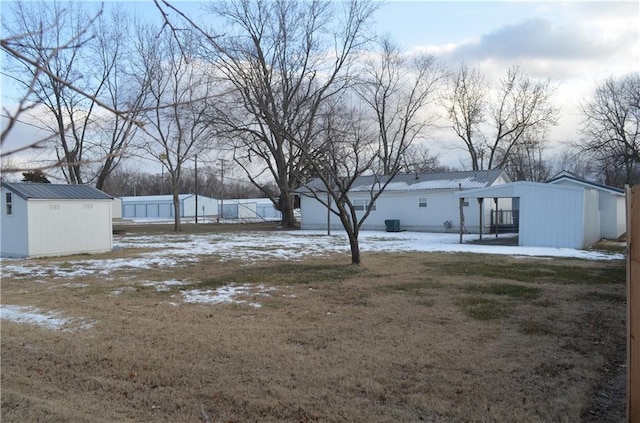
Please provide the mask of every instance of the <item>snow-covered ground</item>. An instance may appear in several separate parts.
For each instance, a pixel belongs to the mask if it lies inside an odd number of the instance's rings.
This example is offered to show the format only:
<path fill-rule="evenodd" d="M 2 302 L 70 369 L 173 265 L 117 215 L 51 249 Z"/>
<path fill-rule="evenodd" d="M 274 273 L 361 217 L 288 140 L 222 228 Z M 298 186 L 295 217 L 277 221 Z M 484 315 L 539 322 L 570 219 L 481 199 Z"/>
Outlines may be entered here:
<path fill-rule="evenodd" d="M 334 233 L 330 236 L 318 231 L 285 231 L 265 232 L 237 232 L 206 234 L 171 234 L 140 236 L 115 236 L 113 249 L 155 249 L 150 253 L 142 253 L 137 257 L 104 259 L 94 258 L 79 260 L 67 260 L 63 258 L 45 263 L 36 261 L 2 260 L 2 277 L 22 278 L 33 277 L 73 278 L 85 275 L 101 275 L 107 278 L 116 270 L 170 267 L 190 262 L 196 262 L 203 256 L 216 257 L 222 260 L 241 260 L 245 262 L 253 262 L 274 259 L 295 260 L 310 256 L 319 257 L 335 253 L 349 253 L 349 243 L 345 233 Z M 593 260 L 624 260 L 623 254 L 609 254 L 598 251 L 556 248 L 484 245 L 459 243 L 459 235 L 410 232 L 389 233 L 385 232 L 362 232 L 359 237 L 361 252 L 458 252 L 523 256 L 552 257 L 569 257 Z M 465 241 L 474 239 L 473 235 L 465 235 Z"/>
<path fill-rule="evenodd" d="M 62 258 L 46 262 L 29 260 L 2 260 L 2 278 L 75 278 L 87 275 L 99 275 L 107 279 L 114 277 L 124 281 L 123 276 L 111 275 L 118 270 L 170 267 L 197 261 L 202 257 L 216 257 L 221 260 L 241 260 L 248 263 L 273 259 L 296 260 L 309 256 L 322 256 L 335 253 L 349 253 L 349 243 L 345 233 L 334 233 L 330 236 L 318 231 L 281 231 L 277 232 L 243 232 L 204 234 L 168 234 L 148 236 L 115 236 L 113 249 L 153 249 L 153 252 L 143 252 L 136 257 L 112 259 L 95 258 L 79 260 L 69 260 Z M 359 237 L 361 252 L 458 252 L 507 255 L 522 257 L 568 257 L 592 260 L 623 260 L 625 255 L 566 248 L 553 248 L 460 244 L 458 234 L 437 234 L 410 232 L 389 233 L 385 232 L 362 232 Z M 213 290 L 199 290 L 183 291 L 180 297 L 175 297 L 177 302 L 167 303 L 174 306 L 181 302 L 211 305 L 229 303 L 244 304 L 253 307 L 259 307 L 259 303 L 249 302 L 245 298 L 267 295 L 276 288 L 232 284 Z M 66 329 L 72 326 L 87 328 L 91 324 L 77 325 L 78 319 L 65 318 L 55 311 L 45 312 L 33 307 L 2 305 L 1 318 L 13 321 L 38 325 L 53 329 Z M 184 281 L 168 280 L 163 282 L 145 282 L 144 286 L 152 286 L 159 291 L 166 291 L 172 286 L 184 284 Z M 81 281 L 62 285 L 76 290 L 87 286 Z M 112 291 L 112 295 L 122 295 L 128 288 Z M 472 240 L 478 236 L 466 235 L 465 241 Z"/>
<path fill-rule="evenodd" d="M 13 305 L 2 305 L 0 312 L 0 317 L 3 319 L 45 327 L 50 329 L 67 330 L 71 330 L 75 328 L 90 328 L 92 323 L 77 319 L 73 319 L 62 317 L 60 313 L 53 311 L 44 312 L 37 308 Z"/>

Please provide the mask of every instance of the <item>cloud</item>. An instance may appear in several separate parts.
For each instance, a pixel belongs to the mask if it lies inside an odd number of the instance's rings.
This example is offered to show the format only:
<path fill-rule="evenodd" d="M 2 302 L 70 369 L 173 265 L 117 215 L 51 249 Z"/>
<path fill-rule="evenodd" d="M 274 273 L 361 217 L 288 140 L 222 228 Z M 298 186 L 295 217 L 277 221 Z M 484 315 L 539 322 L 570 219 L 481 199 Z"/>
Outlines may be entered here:
<path fill-rule="evenodd" d="M 504 26 L 475 40 L 462 43 L 451 55 L 462 60 L 480 60 L 492 59 L 518 61 L 534 59 L 561 60 L 572 60 L 593 59 L 611 54 L 611 46 L 594 39 L 584 32 L 578 29 L 572 30 L 553 25 L 548 21 L 542 18 L 535 18 L 513 25 Z"/>

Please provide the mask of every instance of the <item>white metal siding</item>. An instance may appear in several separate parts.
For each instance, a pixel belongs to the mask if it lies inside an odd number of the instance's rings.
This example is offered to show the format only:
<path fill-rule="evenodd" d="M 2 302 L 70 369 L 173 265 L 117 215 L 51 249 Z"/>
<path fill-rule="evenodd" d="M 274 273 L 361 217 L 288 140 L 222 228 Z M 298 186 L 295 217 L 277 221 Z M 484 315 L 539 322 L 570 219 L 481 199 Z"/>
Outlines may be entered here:
<path fill-rule="evenodd" d="M 27 205 L 27 201 L 12 193 L 12 215 L 6 215 L 6 194 L 8 191 L 3 187 L 1 191 L 1 212 L 0 230 L 1 236 L 0 245 L 1 255 L 5 257 L 26 257 L 28 254 Z"/>
<path fill-rule="evenodd" d="M 122 203 L 122 199 L 120 198 L 114 198 L 112 204 L 112 218 L 115 219 L 121 219 L 122 217 L 122 210 L 123 208 Z"/>
<path fill-rule="evenodd" d="M 110 251 L 112 247 L 112 227 L 111 200 L 30 200 L 28 209 L 29 239 L 29 257 L 65 255 L 79 253 L 96 253 Z"/>
<path fill-rule="evenodd" d="M 600 192 L 601 229 L 602 237 L 608 239 L 616 239 L 626 231 L 626 212 L 624 196 L 604 192 Z"/>
<path fill-rule="evenodd" d="M 582 242 L 582 248 L 585 248 L 597 242 L 601 239 L 601 213 L 599 209 L 599 200 L 598 191 L 595 189 L 584 189 L 584 236 Z"/>
<path fill-rule="evenodd" d="M 546 189 L 540 186 L 527 186 L 520 190 L 520 221 L 519 244 L 523 246 L 536 246 L 581 248 L 585 246 L 583 241 L 584 195 L 584 190 L 576 188 L 556 188 Z"/>

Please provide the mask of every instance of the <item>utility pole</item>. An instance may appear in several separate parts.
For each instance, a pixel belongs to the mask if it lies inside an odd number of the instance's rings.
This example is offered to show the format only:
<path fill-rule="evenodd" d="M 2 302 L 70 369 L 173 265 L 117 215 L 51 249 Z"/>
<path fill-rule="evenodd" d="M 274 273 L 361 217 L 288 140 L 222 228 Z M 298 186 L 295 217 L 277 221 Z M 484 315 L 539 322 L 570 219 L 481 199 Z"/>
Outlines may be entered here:
<path fill-rule="evenodd" d="M 197 162 L 197 153 L 195 156 L 195 164 L 194 168 L 195 176 L 195 222 L 197 225 L 198 221 L 198 183 Z"/>
<path fill-rule="evenodd" d="M 221 177 L 220 201 L 220 209 L 218 215 L 218 223 L 220 219 L 220 218 L 224 219 L 224 166 L 225 160 L 223 159 L 219 159 L 220 163 Z"/>
<path fill-rule="evenodd" d="M 162 165 L 161 170 L 161 183 L 160 194 L 163 195 L 164 193 L 164 169 L 165 165 L 164 164 L 165 160 L 167 160 L 167 154 L 163 153 L 159 154 L 159 159 Z"/>

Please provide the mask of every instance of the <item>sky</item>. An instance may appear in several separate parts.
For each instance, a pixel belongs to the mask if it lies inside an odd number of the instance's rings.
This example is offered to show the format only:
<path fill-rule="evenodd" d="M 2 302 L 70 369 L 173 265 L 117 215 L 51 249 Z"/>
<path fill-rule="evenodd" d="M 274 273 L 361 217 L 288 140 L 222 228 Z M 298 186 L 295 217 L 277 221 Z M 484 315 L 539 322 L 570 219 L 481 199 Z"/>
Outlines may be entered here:
<path fill-rule="evenodd" d="M 389 35 L 410 52 L 425 51 L 437 55 L 444 64 L 456 69 L 463 61 L 470 67 L 478 67 L 490 79 L 496 81 L 504 75 L 509 67 L 518 66 L 526 74 L 535 80 L 550 80 L 555 89 L 555 104 L 561 108 L 558 117 L 559 125 L 550 131 L 549 140 L 555 153 L 562 148 L 562 143 L 578 139 L 581 115 L 579 105 L 592 94 L 595 84 L 609 78 L 640 71 L 640 2 L 634 1 L 619 2 L 571 1 L 567 2 L 513 1 L 391 1 L 384 2 L 374 16 L 376 33 Z M 442 129 L 432 132 L 430 139 L 433 152 L 438 153 L 442 164 L 459 168 L 465 157 L 461 150 L 462 146 L 451 130 Z M 124 2 L 128 9 L 141 15 L 158 16 L 151 1 Z M 16 129 L 11 140 L 4 148 L 11 147 L 32 137 L 32 128 L 24 126 Z M 201 16 L 201 3 L 174 1 L 174 5 L 190 16 Z M 5 82 L 3 77 L 2 103 L 7 104 Z M 10 3 L 2 0 L 0 6 L 3 14 Z M 446 122 L 442 119 L 439 124 L 446 127 Z M 156 167 L 149 171 L 156 172 L 160 169 Z"/>

